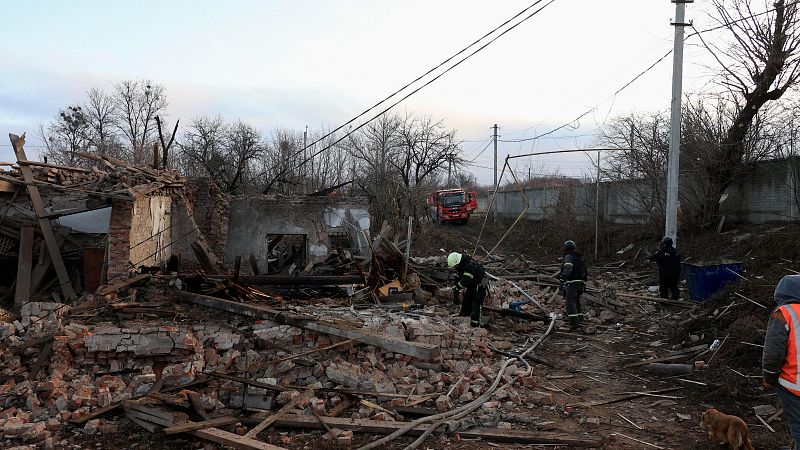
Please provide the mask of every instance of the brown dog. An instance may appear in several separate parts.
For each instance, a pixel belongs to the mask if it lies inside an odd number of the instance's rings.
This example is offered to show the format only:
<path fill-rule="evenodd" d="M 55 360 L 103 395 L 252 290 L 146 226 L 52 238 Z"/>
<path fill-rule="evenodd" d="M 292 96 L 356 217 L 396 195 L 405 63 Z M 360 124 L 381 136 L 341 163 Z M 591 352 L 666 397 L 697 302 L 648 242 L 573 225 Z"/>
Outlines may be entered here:
<path fill-rule="evenodd" d="M 702 429 L 708 432 L 709 438 L 712 442 L 720 444 L 728 444 L 732 450 L 754 450 L 749 437 L 749 430 L 747 424 L 740 418 L 736 416 L 724 414 L 713 408 L 710 408 L 702 414 L 700 425 Z"/>

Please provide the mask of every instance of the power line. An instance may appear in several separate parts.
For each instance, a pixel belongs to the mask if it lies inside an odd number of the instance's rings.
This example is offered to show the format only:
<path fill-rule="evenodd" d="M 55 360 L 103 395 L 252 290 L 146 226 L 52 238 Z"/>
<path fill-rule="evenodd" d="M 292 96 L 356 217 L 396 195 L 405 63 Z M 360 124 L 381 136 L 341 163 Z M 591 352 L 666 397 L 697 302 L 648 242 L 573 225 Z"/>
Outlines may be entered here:
<path fill-rule="evenodd" d="M 356 127 L 348 131 L 341 137 L 305 158 L 296 166 L 292 167 L 293 170 L 303 166 L 315 157 L 339 143 L 361 128 L 390 110 L 408 98 L 434 82 L 453 69 L 488 46 L 507 33 L 537 14 L 556 0 L 549 0 L 545 5 L 540 7 L 511 26 L 507 28 L 485 43 L 453 64 L 436 76 L 415 89 L 392 104 Z M 413 84 L 451 61 L 503 27 L 539 4 L 545 0 L 536 0 L 536 1 L 503 23 L 424 74 L 352 119 L 331 131 L 302 150 L 295 152 L 295 156 L 301 154 L 308 148 L 331 136 L 336 132 L 358 119 L 406 89 Z M 288 167 L 271 179 L 270 184 L 289 170 Z M 266 169 L 253 179 L 257 179 L 266 174 Z M 243 183 L 236 190 L 242 187 L 247 183 Z"/>
<path fill-rule="evenodd" d="M 549 131 L 533 137 L 513 140 L 506 140 L 502 142 L 524 142 L 539 139 L 554 133 L 559 130 L 566 128 L 593 112 L 610 99 L 615 97 L 624 90 L 630 86 L 672 54 L 673 50 L 671 49 L 653 63 L 613 93 L 597 104 L 576 117 L 572 120 L 561 125 Z M 775 11 L 775 7 L 760 13 L 753 14 L 749 16 L 740 18 L 731 22 L 702 30 L 697 30 L 684 38 L 684 41 L 694 36 L 728 27 L 733 24 L 764 15 Z M 793 6 L 799 4 L 800 0 L 788 4 L 785 6 Z"/>

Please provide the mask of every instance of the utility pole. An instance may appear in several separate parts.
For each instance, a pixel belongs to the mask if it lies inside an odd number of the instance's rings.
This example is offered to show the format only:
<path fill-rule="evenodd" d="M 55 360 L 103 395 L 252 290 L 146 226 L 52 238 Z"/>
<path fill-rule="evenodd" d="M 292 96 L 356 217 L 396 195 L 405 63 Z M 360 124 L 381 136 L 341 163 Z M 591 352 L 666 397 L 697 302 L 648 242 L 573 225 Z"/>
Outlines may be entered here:
<path fill-rule="evenodd" d="M 601 174 L 600 167 L 600 152 L 597 152 L 597 162 L 596 195 L 596 199 L 595 206 L 596 210 L 595 231 L 595 243 L 594 254 L 596 261 L 599 257 L 599 228 L 600 206 L 599 198 L 600 192 L 600 178 Z"/>
<path fill-rule="evenodd" d="M 493 133 L 494 155 L 494 163 L 493 167 L 494 175 L 494 187 L 496 191 L 498 183 L 497 172 L 497 151 L 498 133 L 497 135 L 498 128 L 497 124 L 494 124 L 493 129 Z"/>
<path fill-rule="evenodd" d="M 307 135 L 308 127 L 306 124 L 305 129 L 303 135 L 303 161 L 306 161 L 307 157 Z M 314 190 L 313 185 L 313 181 L 309 179 L 310 180 L 306 180 L 307 182 L 311 184 L 311 190 Z M 312 171 L 312 177 L 313 175 L 313 169 Z"/>
<path fill-rule="evenodd" d="M 497 124 L 494 124 L 493 129 L 494 158 L 493 170 L 494 174 L 494 192 L 496 193 L 498 189 L 497 161 L 497 148 L 498 128 Z M 497 208 L 495 206 L 493 213 L 493 221 L 497 221 L 497 216 L 496 212 Z"/>
<path fill-rule="evenodd" d="M 677 248 L 677 215 L 679 196 L 679 171 L 681 124 L 682 79 L 683 67 L 684 27 L 691 24 L 685 22 L 685 11 L 686 3 L 693 3 L 693 0 L 671 0 L 676 6 L 675 20 L 672 24 L 675 28 L 674 39 L 672 92 L 669 146 L 666 213 L 665 228 L 665 236 L 671 237 Z"/>

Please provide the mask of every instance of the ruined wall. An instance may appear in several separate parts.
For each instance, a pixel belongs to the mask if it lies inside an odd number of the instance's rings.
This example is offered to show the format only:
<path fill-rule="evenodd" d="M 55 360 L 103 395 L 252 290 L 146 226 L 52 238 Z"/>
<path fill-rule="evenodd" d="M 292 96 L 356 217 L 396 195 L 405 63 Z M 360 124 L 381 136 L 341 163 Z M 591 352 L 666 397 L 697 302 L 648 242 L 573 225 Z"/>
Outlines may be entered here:
<path fill-rule="evenodd" d="M 172 201 L 171 197 L 162 195 L 138 196 L 134 198 L 130 228 L 130 261 L 135 266 L 157 266 L 168 259 L 171 254 L 171 215 Z"/>
<path fill-rule="evenodd" d="M 123 200 L 114 200 L 109 224 L 108 243 L 108 262 L 107 277 L 110 283 L 114 278 L 127 275 L 129 271 L 130 251 L 130 236 L 132 219 L 133 203 Z"/>
<path fill-rule="evenodd" d="M 267 250 L 267 235 L 292 234 L 307 235 L 307 245 L 306 252 L 310 261 L 318 261 L 330 255 L 330 233 L 345 232 L 357 234 L 353 238 L 355 245 L 365 250 L 368 246 L 363 231 L 369 229 L 369 219 L 366 201 L 349 199 L 344 200 L 320 197 L 284 198 L 279 199 L 261 197 L 257 198 L 236 198 L 231 200 L 227 238 L 225 246 L 225 263 L 232 263 L 237 255 L 246 260 L 250 254 L 254 255 L 262 268 L 266 264 Z"/>
<path fill-rule="evenodd" d="M 182 264 L 190 266 L 198 263 L 190 244 L 202 238 L 211 254 L 213 260 L 221 260 L 224 255 L 228 229 L 230 207 L 227 195 L 221 191 L 214 181 L 209 179 L 194 179 L 189 182 L 183 191 L 183 195 L 173 197 L 173 231 L 174 241 L 172 251 L 180 256 Z"/>

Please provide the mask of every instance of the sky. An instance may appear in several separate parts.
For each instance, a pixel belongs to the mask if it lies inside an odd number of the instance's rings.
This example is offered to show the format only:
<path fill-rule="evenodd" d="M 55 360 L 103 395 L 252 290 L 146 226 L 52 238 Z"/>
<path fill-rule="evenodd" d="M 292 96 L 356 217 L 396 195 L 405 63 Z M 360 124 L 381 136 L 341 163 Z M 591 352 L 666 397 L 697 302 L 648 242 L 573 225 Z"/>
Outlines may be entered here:
<path fill-rule="evenodd" d="M 4 4 L 6 20 L 0 32 L 5 62 L 0 68 L 0 133 L 28 133 L 29 158 L 37 154 L 37 125 L 51 120 L 61 107 L 83 100 L 90 87 L 111 90 L 114 83 L 127 79 L 149 79 L 166 86 L 170 120 L 218 114 L 229 120 L 243 119 L 267 133 L 278 127 L 300 130 L 338 126 L 434 66 L 529 5 L 533 1 L 411 0 L 159 1 L 116 2 L 39 0 Z M 447 127 L 456 130 L 471 170 L 483 184 L 492 182 L 491 126 L 497 123 L 501 141 L 531 137 L 567 123 L 591 107 L 599 107 L 578 122 L 543 139 L 521 143 L 498 143 L 499 164 L 507 155 L 584 147 L 594 144 L 596 130 L 613 117 L 670 108 L 672 59 L 671 55 L 618 95 L 612 94 L 672 48 L 674 5 L 670 0 L 557 0 L 552 4 L 398 106 L 396 110 L 442 119 Z M 514 160 L 518 170 L 581 176 L 591 167 L 585 154 Z M 685 50 L 684 91 L 697 91 L 709 83 L 709 56 L 704 49 L 690 39 Z M 713 25 L 708 1 L 688 5 L 687 16 L 699 30 Z M 0 141 L 0 161 L 14 160 L 10 145 Z M 705 39 L 713 42 L 718 36 L 710 32 Z"/>

